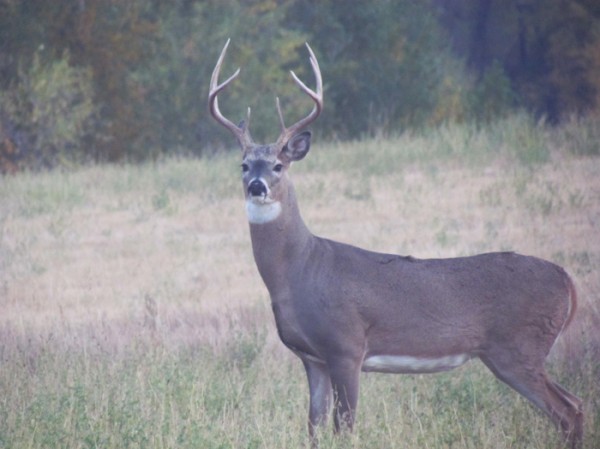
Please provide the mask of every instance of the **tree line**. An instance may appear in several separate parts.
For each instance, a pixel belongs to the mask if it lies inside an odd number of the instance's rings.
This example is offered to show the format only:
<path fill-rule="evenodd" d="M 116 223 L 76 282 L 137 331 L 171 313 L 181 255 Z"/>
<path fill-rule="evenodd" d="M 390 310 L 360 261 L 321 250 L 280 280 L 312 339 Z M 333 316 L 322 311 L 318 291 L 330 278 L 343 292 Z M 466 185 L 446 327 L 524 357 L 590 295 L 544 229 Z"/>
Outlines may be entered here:
<path fill-rule="evenodd" d="M 0 0 L 0 165 L 4 171 L 75 164 L 90 161 L 136 161 L 167 154 L 206 154 L 220 150 L 231 141 L 209 119 L 206 104 L 208 82 L 216 59 L 227 38 L 233 39 L 223 71 L 224 76 L 240 66 L 243 73 L 221 98 L 221 109 L 233 120 L 244 118 L 246 106 L 253 106 L 252 132 L 257 140 L 272 140 L 279 132 L 274 100 L 279 95 L 288 122 L 306 113 L 312 104 L 300 94 L 288 74 L 292 69 L 311 86 L 313 79 L 304 43 L 309 41 L 320 62 L 325 82 L 325 111 L 315 129 L 325 138 L 352 139 L 372 135 L 400 134 L 405 129 L 431 126 L 450 121 L 475 121 L 483 124 L 520 108 L 554 125 L 567 117 L 595 112 L 600 90 L 600 4 L 595 0 L 383 0 L 368 2 L 350 2 L 339 0 L 68 0 L 57 2 L 42 0 Z"/>

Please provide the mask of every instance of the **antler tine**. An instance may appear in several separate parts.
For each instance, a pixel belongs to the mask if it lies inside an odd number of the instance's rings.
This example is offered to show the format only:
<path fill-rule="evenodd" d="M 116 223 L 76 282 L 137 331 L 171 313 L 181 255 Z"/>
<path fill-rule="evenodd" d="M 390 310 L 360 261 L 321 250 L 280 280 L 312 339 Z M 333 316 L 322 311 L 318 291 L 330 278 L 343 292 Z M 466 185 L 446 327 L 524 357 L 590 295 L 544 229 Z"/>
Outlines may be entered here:
<path fill-rule="evenodd" d="M 280 105 L 279 98 L 275 99 L 278 112 L 280 123 L 282 129 L 281 134 L 278 140 L 278 144 L 286 143 L 294 134 L 314 121 L 321 113 L 323 106 L 323 86 L 320 68 L 316 56 L 307 42 L 306 46 L 309 52 L 310 58 L 309 58 L 316 80 L 316 92 L 307 87 L 305 83 L 301 81 L 293 71 L 290 72 L 294 80 L 301 90 L 309 96 L 315 103 L 315 105 L 312 110 L 307 116 L 288 128 L 285 125 Z"/>
<path fill-rule="evenodd" d="M 219 73 L 227 51 L 231 39 L 228 39 L 220 55 L 212 74 L 211 79 L 208 99 L 209 103 L 209 107 L 211 114 L 218 122 L 231 131 L 238 140 L 242 146 L 251 141 L 248 129 L 250 114 L 250 110 L 248 110 L 248 122 L 242 127 L 238 127 L 221 113 L 218 103 L 218 94 L 234 80 L 240 74 L 240 67 L 226 80 L 220 84 L 218 82 Z"/>

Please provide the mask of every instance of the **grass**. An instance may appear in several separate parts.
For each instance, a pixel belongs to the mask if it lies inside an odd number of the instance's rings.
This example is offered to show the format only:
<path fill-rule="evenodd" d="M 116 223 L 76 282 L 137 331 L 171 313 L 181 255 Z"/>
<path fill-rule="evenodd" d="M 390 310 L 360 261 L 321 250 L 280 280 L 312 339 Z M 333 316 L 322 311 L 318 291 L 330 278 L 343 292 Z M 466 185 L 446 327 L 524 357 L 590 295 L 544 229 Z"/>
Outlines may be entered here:
<path fill-rule="evenodd" d="M 252 259 L 239 182 L 238 153 L 196 160 L 171 160 L 139 166 L 93 166 L 69 173 L 23 174 L 2 179 L 0 190 L 0 448 L 261 448 L 306 447 L 307 386 L 301 363 L 278 341 L 267 294 Z M 306 160 L 294 165 L 293 174 L 304 218 L 315 233 L 376 250 L 426 257 L 447 257 L 496 250 L 515 250 L 557 261 L 573 275 L 579 290 L 580 306 L 577 318 L 555 347 L 547 364 L 554 378 L 586 401 L 586 449 L 600 439 L 600 295 L 600 238 L 600 161 L 597 150 L 598 124 L 591 120 L 549 129 L 518 117 L 482 129 L 470 125 L 448 126 L 420 134 L 389 139 L 315 145 Z M 356 433 L 335 439 L 328 426 L 321 434 L 322 448 L 557 448 L 557 435 L 547 421 L 513 391 L 501 384 L 476 360 L 452 372 L 435 375 L 363 375 Z"/>

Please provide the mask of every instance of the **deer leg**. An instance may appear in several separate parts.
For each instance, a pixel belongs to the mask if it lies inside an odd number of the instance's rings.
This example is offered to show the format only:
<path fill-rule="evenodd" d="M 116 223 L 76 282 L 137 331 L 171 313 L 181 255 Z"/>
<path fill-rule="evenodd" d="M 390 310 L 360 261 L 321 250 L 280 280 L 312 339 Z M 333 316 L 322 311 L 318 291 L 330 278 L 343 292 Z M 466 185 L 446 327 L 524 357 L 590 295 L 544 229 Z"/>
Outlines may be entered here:
<path fill-rule="evenodd" d="M 481 359 L 499 379 L 514 389 L 545 413 L 562 433 L 565 439 L 573 449 L 581 447 L 583 434 L 583 414 L 581 400 L 567 391 L 562 387 L 548 379 L 547 375 L 543 367 L 543 360 L 533 366 L 531 359 L 525 363 L 511 359 L 505 355 L 493 358 L 487 357 L 481 357 Z"/>
<path fill-rule="evenodd" d="M 325 364 L 318 363 L 313 361 L 303 360 L 309 384 L 310 396 L 309 418 L 308 425 L 310 438 L 314 447 L 316 444 L 316 429 L 327 421 L 332 401 L 332 387 L 329 373 Z"/>
<path fill-rule="evenodd" d="M 558 389 L 557 394 L 564 396 L 572 405 L 575 408 L 581 413 L 583 413 L 583 403 L 581 399 L 571 393 L 559 384 L 555 382 L 551 382 L 553 388 Z"/>
<path fill-rule="evenodd" d="M 581 447 L 583 440 L 583 429 L 584 417 L 582 400 L 565 389 L 559 384 L 548 379 L 546 379 L 548 389 L 568 408 L 570 415 L 566 428 L 563 424 L 563 420 L 559 422 L 562 431 L 566 438 L 571 444 L 571 448 L 576 448 Z"/>
<path fill-rule="evenodd" d="M 328 363 L 334 395 L 334 426 L 336 434 L 345 429 L 352 431 L 355 417 L 355 413 L 358 400 L 360 369 L 360 363 L 348 358 L 338 358 L 327 362 Z"/>

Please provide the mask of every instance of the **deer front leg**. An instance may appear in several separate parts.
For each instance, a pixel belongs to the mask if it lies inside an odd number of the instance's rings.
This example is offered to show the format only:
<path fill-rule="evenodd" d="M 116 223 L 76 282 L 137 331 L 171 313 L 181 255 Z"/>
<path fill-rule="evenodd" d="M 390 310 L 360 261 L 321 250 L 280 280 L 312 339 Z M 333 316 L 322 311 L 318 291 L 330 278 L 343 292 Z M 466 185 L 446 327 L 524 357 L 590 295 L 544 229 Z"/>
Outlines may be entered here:
<path fill-rule="evenodd" d="M 327 422 L 328 417 L 332 402 L 332 387 L 329 373 L 325 364 L 319 363 L 313 361 L 303 360 L 308 380 L 310 393 L 310 402 L 308 428 L 312 446 L 316 447 L 317 442 L 316 435 L 317 428 Z"/>
<path fill-rule="evenodd" d="M 334 394 L 334 422 L 336 434 L 343 430 L 347 430 L 352 431 L 354 422 L 359 390 L 359 381 L 361 362 L 348 358 L 343 358 L 339 357 L 328 361 L 328 365 Z"/>

